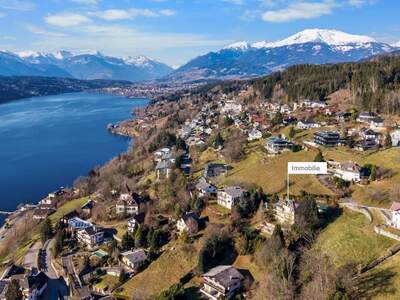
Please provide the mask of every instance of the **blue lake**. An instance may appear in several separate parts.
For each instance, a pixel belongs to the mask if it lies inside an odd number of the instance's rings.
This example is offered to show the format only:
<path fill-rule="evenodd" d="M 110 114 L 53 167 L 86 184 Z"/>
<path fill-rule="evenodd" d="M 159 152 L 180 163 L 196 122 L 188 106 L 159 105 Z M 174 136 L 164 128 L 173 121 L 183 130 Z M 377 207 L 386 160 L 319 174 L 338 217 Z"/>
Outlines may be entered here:
<path fill-rule="evenodd" d="M 130 142 L 128 138 L 112 135 L 106 129 L 107 123 L 114 123 L 131 117 L 132 108 L 147 106 L 148 100 L 144 99 L 129 99 L 122 97 L 103 94 L 81 93 L 73 93 L 54 96 L 38 97 L 20 100 L 0 105 L 0 210 L 14 210 L 19 203 L 34 203 L 44 197 L 50 192 L 62 186 L 70 186 L 77 177 L 87 175 L 89 171 L 97 165 L 103 164 L 118 154 L 127 150 Z M 0 223 L 4 220 L 0 217 Z"/>

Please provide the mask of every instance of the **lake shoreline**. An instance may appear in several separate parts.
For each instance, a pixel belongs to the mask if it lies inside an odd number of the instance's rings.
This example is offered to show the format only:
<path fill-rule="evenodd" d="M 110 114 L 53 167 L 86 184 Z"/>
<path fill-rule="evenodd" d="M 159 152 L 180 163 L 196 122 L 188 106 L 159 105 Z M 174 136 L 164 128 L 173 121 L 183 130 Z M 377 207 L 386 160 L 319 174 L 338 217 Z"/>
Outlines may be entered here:
<path fill-rule="evenodd" d="M 114 119 L 118 119 L 122 121 L 131 118 L 132 116 L 131 112 L 133 107 L 146 107 L 150 101 L 149 99 L 137 98 L 135 99 L 101 93 L 97 92 L 98 93 L 70 93 L 54 96 L 38 97 L 21 99 L 3 104 L 0 107 L 4 110 L 4 106 L 11 106 L 16 107 L 28 105 L 41 105 L 41 102 L 48 102 L 53 98 L 57 98 L 55 102 L 57 103 L 55 105 L 59 110 L 60 104 L 65 104 L 58 99 L 59 98 L 66 98 L 67 105 L 71 106 L 71 104 L 75 105 L 74 103 L 75 99 L 69 99 L 72 98 L 80 97 L 84 99 L 83 103 L 88 102 L 87 98 L 94 98 L 98 97 L 102 99 L 108 99 L 108 105 L 112 108 L 114 108 L 114 104 L 117 103 L 115 106 L 119 107 L 116 114 L 111 113 L 105 113 L 109 109 L 99 107 L 105 100 L 99 101 L 99 106 L 95 100 L 96 105 L 90 104 L 94 107 L 91 108 L 93 112 L 87 113 L 91 118 L 98 114 L 104 114 L 109 116 L 109 121 L 103 121 L 100 134 L 103 138 L 97 145 L 95 136 L 89 136 L 88 140 L 93 143 L 93 150 L 89 152 L 89 148 L 84 148 L 82 151 L 84 155 L 83 157 L 92 157 L 94 152 L 96 154 L 100 148 L 104 155 L 100 155 L 97 159 L 92 159 L 93 163 L 89 166 L 88 162 L 86 168 L 80 167 L 80 171 L 75 171 L 76 176 L 70 175 L 64 177 L 68 180 L 59 180 L 59 185 L 52 184 L 54 188 L 44 188 L 38 192 L 39 186 L 37 188 L 34 183 L 30 184 L 34 186 L 36 191 L 34 194 L 26 193 L 20 193 L 20 197 L 16 196 L 18 193 L 10 187 L 3 188 L 3 197 L 0 193 L 0 198 L 7 199 L 7 202 L 3 202 L 0 209 L 12 213 L 6 216 L 4 215 L 0 216 L 0 220 L 2 226 L 2 230 L 0 230 L 0 239 L 3 228 L 6 224 L 1 221 L 5 221 L 6 217 L 11 219 L 19 215 L 22 212 L 16 207 L 23 203 L 34 203 L 45 197 L 45 191 L 52 191 L 63 185 L 66 186 L 71 185 L 74 180 L 79 177 L 86 174 L 91 169 L 98 165 L 103 165 L 118 155 L 128 150 L 131 144 L 131 138 L 134 136 L 128 135 L 123 135 L 127 139 L 122 139 L 116 143 L 118 146 L 112 146 L 117 140 L 111 136 L 116 136 L 106 128 L 107 124 Z M 51 176 L 41 172 L 42 170 L 38 166 L 38 175 L 44 180 L 50 180 Z M 0 132 L 7 132 L 15 131 L 11 126 L 9 127 L 4 124 L 2 129 L 0 121 Z M 14 129 L 19 134 L 25 130 L 26 124 L 20 128 Z M 0 153 L 0 159 L 2 155 L 8 158 L 7 155 L 11 157 L 13 153 Z M 18 109 L 13 109 L 17 112 L 10 112 L 10 115 L 19 113 Z M 81 134 L 82 130 L 76 125 L 78 134 Z M 65 142 L 61 140 L 60 144 L 61 150 L 63 147 Z M 55 171 L 57 169 L 56 164 L 60 164 L 58 160 L 54 164 Z M 17 168 L 13 169 L 9 168 L 14 172 L 18 173 Z M 53 113 L 53 108 L 49 109 L 50 114 Z M 71 133 L 70 128 L 67 128 L 66 132 Z M 33 141 L 34 145 L 40 144 L 39 142 Z M 100 131 L 99 127 L 96 127 L 96 132 Z M 38 177 L 31 175 L 29 179 Z M 79 166 L 81 162 L 78 159 L 77 163 Z M 51 124 L 46 127 L 55 127 Z M 96 123 L 100 122 L 94 117 Z M 43 157 L 41 161 L 46 163 Z M 19 199 L 25 199 L 25 201 L 17 200 Z M 86 108 L 81 108 L 83 112 Z M 58 130 L 53 128 L 53 132 Z M 7 171 L 5 171 L 3 176 L 5 176 Z M 105 150 L 101 149 L 104 145 Z M 36 130 L 35 134 L 39 131 L 41 130 Z M 0 112 L 0 118 L 2 115 L 0 110 Z M 43 122 L 44 123 L 50 123 L 52 122 Z M 107 155 L 108 152 L 112 155 Z M 123 137 L 120 133 L 119 136 Z M 13 157 L 14 160 L 18 159 Z M 81 118 L 85 120 L 85 117 Z M 92 132 L 90 129 L 88 132 Z M 10 136 L 9 139 L 13 139 Z M 40 195 L 35 197 L 34 195 Z M 85 115 L 84 111 L 83 115 Z"/>

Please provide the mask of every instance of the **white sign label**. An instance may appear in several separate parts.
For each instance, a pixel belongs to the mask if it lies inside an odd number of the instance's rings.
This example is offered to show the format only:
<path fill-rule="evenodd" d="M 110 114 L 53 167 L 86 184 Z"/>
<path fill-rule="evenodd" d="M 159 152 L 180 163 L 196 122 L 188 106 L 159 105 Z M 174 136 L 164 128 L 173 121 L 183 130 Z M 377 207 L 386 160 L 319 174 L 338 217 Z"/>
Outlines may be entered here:
<path fill-rule="evenodd" d="M 288 174 L 327 174 L 327 163 L 325 162 L 288 162 Z"/>

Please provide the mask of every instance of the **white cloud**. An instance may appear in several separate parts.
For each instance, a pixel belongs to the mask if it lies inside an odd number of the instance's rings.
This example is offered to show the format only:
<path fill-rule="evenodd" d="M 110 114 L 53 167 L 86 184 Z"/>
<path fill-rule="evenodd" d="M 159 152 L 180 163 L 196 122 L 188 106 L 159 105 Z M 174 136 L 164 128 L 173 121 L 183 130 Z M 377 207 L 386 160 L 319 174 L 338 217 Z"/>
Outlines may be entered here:
<path fill-rule="evenodd" d="M 99 2 L 99 0 L 73 0 L 71 1 L 78 4 L 87 5 L 97 5 Z"/>
<path fill-rule="evenodd" d="M 22 11 L 30 11 L 34 9 L 35 8 L 35 4 L 34 3 L 30 1 L 14 0 L 0 0 L 0 7 L 6 9 Z"/>
<path fill-rule="evenodd" d="M 38 35 L 52 37 L 66 37 L 67 35 L 67 34 L 59 32 L 50 31 L 43 29 L 37 27 L 32 25 L 27 25 L 26 29 L 32 33 Z"/>
<path fill-rule="evenodd" d="M 224 0 L 222 1 L 227 2 L 237 5 L 243 5 L 245 2 L 245 0 Z"/>
<path fill-rule="evenodd" d="M 96 11 L 89 14 L 105 20 L 110 21 L 133 19 L 137 17 L 154 17 L 158 16 L 157 13 L 151 10 L 147 9 L 140 9 L 133 8 L 125 10 L 119 9 L 112 9 L 101 11 Z"/>
<path fill-rule="evenodd" d="M 348 5 L 355 7 L 361 7 L 365 5 L 372 5 L 376 3 L 378 1 L 376 0 L 348 0 Z"/>
<path fill-rule="evenodd" d="M 91 22 L 90 21 L 90 19 L 84 15 L 72 13 L 65 13 L 61 14 L 51 15 L 45 17 L 46 24 L 47 23 L 51 25 L 63 27 L 71 27 L 80 25 Z"/>
<path fill-rule="evenodd" d="M 165 16 L 174 16 L 176 13 L 177 12 L 171 9 L 162 9 L 164 10 L 160 10 L 159 13 L 160 15 Z"/>
<path fill-rule="evenodd" d="M 169 9 L 163 9 L 159 11 L 155 11 L 148 9 L 144 9 L 133 8 L 124 10 L 120 9 L 112 9 L 100 11 L 90 12 L 89 15 L 93 16 L 109 21 L 125 20 L 134 19 L 138 17 L 147 17 L 172 16 L 176 14 L 175 10 Z"/>
<path fill-rule="evenodd" d="M 269 7 L 269 8 L 277 6 L 279 4 L 280 4 L 286 0 L 259 0 L 260 4 L 265 7 Z"/>
<path fill-rule="evenodd" d="M 6 14 L 1 12 L 0 13 L 0 18 L 2 18 L 6 16 Z"/>
<path fill-rule="evenodd" d="M 328 0 L 321 2 L 305 2 L 303 1 L 299 2 L 295 2 L 291 4 L 285 8 L 276 10 L 271 10 L 267 11 L 262 14 L 262 20 L 269 22 L 280 23 L 304 19 L 311 19 L 315 18 L 332 13 L 333 9 L 339 5 L 334 0 Z"/>
<path fill-rule="evenodd" d="M 183 33 L 153 32 L 145 32 L 139 31 L 131 27 L 120 25 L 100 25 L 92 23 L 76 27 L 71 27 L 67 29 L 68 36 L 44 36 L 39 40 L 35 41 L 30 48 L 35 49 L 41 49 L 41 51 L 55 51 L 59 49 L 66 49 L 72 51 L 78 52 L 84 49 L 99 50 L 110 55 L 121 56 L 132 56 L 145 53 L 150 56 L 164 58 L 169 54 L 171 63 L 181 64 L 198 53 L 196 49 L 203 49 L 218 48 L 232 41 L 212 39 L 200 34 Z"/>
<path fill-rule="evenodd" d="M 262 12 L 263 11 L 257 10 L 245 10 L 241 16 L 241 19 L 247 21 L 251 21 L 259 17 Z"/>

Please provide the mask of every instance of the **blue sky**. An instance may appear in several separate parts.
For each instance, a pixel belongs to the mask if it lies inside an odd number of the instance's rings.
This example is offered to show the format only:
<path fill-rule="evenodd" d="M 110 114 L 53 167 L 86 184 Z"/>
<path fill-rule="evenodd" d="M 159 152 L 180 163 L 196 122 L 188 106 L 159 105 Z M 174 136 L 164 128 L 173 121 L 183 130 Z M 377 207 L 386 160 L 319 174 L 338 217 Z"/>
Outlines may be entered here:
<path fill-rule="evenodd" d="M 385 42 L 392 43 L 400 41 L 400 23 L 398 13 L 400 9 L 400 1 L 378 0 L 305 0 L 301 1 L 285 0 L 0 0 L 0 48 L 13 51 L 34 50 L 47 52 L 62 49 L 78 52 L 98 50 L 108 55 L 121 56 L 130 56 L 145 55 L 173 65 L 179 65 L 200 54 L 215 50 L 233 42 L 243 40 L 252 41 L 281 39 L 307 28 L 338 29 L 349 33 L 368 35 Z"/>

